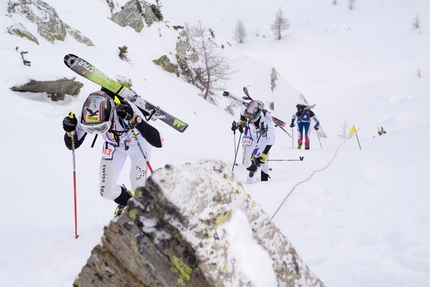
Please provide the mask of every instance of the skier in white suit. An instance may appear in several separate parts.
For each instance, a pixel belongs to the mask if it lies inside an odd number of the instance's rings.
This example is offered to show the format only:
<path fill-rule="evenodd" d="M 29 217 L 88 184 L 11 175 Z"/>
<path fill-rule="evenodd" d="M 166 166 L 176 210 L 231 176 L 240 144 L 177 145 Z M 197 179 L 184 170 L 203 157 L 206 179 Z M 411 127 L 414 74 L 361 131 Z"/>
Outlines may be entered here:
<path fill-rule="evenodd" d="M 127 205 L 127 201 L 132 197 L 136 188 L 143 186 L 147 176 L 152 147 L 162 148 L 163 139 L 158 130 L 149 124 L 141 111 L 133 103 L 126 99 L 121 99 L 106 90 L 90 93 L 83 106 L 79 120 L 73 113 L 63 119 L 63 127 L 65 131 L 64 140 L 67 148 L 72 149 L 72 135 L 74 140 L 74 148 L 77 149 L 83 142 L 87 134 L 100 134 L 104 140 L 100 167 L 99 180 L 100 195 L 106 199 L 112 200 L 118 204 L 114 214 L 115 217 L 119 216 Z M 126 160 L 129 155 L 131 162 L 130 178 L 131 190 L 117 183 L 118 178 Z"/>
<path fill-rule="evenodd" d="M 249 173 L 247 181 L 252 181 L 253 178 L 258 168 L 261 167 L 261 181 L 266 181 L 270 178 L 269 173 L 269 165 L 267 161 L 269 152 L 275 141 L 275 134 L 274 130 L 275 126 L 271 116 L 268 111 L 264 109 L 264 104 L 260 101 L 251 101 L 247 107 L 242 108 L 240 114 L 241 114 L 239 124 L 237 127 L 242 133 L 246 121 L 248 122 L 249 130 L 251 134 L 252 142 L 250 147 L 252 152 L 250 157 L 245 161 L 245 165 Z"/>

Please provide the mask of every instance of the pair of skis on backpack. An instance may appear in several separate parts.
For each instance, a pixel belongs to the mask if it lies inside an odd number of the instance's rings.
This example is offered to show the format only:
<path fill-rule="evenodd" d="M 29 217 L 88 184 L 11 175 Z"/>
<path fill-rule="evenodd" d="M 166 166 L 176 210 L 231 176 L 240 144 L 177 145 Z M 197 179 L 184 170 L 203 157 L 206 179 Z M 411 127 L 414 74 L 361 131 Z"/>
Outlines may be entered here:
<path fill-rule="evenodd" d="M 224 91 L 222 95 L 226 98 L 243 105 L 248 106 L 250 102 L 254 101 L 249 94 L 248 89 L 244 86 L 243 91 L 246 95 L 241 98 L 240 98 L 232 94 L 227 91 Z M 271 117 L 275 125 L 276 126 L 283 130 L 289 137 L 291 137 L 290 133 L 285 129 L 287 127 L 287 123 L 284 121 L 272 115 L 271 116 Z M 313 105 L 309 108 L 312 108 L 316 105 Z"/>
<path fill-rule="evenodd" d="M 143 112 L 143 114 L 154 120 L 159 119 L 179 132 L 184 132 L 189 125 L 186 123 L 155 105 L 147 101 L 126 87 L 114 80 L 110 78 L 94 66 L 85 60 L 73 54 L 67 54 L 64 58 L 64 62 L 67 67 L 81 76 L 91 81 L 108 90 L 118 96 L 129 99 L 132 102 Z"/>

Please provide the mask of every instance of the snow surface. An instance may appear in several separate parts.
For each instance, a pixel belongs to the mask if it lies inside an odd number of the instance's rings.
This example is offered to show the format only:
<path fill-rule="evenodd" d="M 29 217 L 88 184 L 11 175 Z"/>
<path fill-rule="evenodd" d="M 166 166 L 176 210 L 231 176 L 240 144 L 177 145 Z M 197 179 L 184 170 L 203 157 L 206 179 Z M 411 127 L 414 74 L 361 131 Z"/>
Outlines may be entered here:
<path fill-rule="evenodd" d="M 225 88 L 240 96 L 242 87 L 247 86 L 252 96 L 267 103 L 275 102 L 274 116 L 289 121 L 301 92 L 310 103 L 317 103 L 315 111 L 327 136 L 319 141 L 314 130 L 311 135 L 311 151 L 297 150 L 291 138 L 279 128 L 271 159 L 296 159 L 303 155 L 305 160 L 272 162 L 271 181 L 244 186 L 292 243 L 306 264 L 329 287 L 388 286 L 428 286 L 430 279 L 430 196 L 427 181 L 430 170 L 430 118 L 425 114 L 430 101 L 430 2 L 426 0 L 357 1 L 354 10 L 347 9 L 347 1 L 315 0 L 302 1 L 284 0 L 269 0 L 252 4 L 248 1 L 220 1 L 164 0 L 162 9 L 165 19 L 172 25 L 194 25 L 198 19 L 214 31 L 218 41 L 224 43 L 232 65 L 238 71 Z M 1 0 L 0 70 L 2 105 L 0 116 L 0 165 L 3 207 L 0 222 L 0 280 L 3 286 L 70 286 L 89 256 L 92 248 L 100 242 L 104 226 L 111 220 L 115 204 L 99 197 L 97 184 L 101 139 L 91 148 L 91 137 L 76 152 L 79 239 L 74 239 L 72 155 L 63 145 L 62 119 L 71 110 L 78 112 L 86 96 L 99 87 L 84 79 L 77 79 L 85 84 L 79 97 L 67 96 L 64 102 L 53 102 L 43 94 L 15 93 L 9 89 L 30 79 L 45 80 L 76 76 L 62 64 L 65 53 L 76 53 L 112 77 L 119 75 L 132 78 L 136 91 L 191 125 L 183 135 L 158 121 L 153 123 L 165 136 L 165 147 L 153 151 L 152 166 L 158 169 L 166 164 L 181 165 L 205 159 L 220 159 L 233 166 L 235 138 L 230 130 L 231 122 L 239 118 L 225 113 L 222 106 L 214 106 L 200 98 L 196 88 L 155 66 L 151 61 L 165 54 L 173 60 L 176 33 L 159 22 L 137 34 L 132 28 L 122 28 L 108 20 L 109 10 L 104 1 L 47 1 L 66 23 L 94 41 L 95 47 L 88 47 L 68 37 L 65 42 L 49 43 L 37 34 L 37 28 L 21 16 L 6 16 L 7 2 Z M 292 25 L 281 41 L 276 41 L 269 27 L 280 7 Z M 8 34 L 6 28 L 20 21 L 39 39 L 40 45 Z M 244 44 L 238 44 L 232 39 L 237 20 L 242 20 L 249 34 Z M 118 46 L 128 45 L 130 63 L 118 60 Z M 257 259 L 253 267 L 243 258 L 246 270 L 266 276 Z M 270 88 L 270 74 L 273 66 L 279 72 L 277 86 L 273 93 Z M 252 253 L 256 245 L 243 233 L 242 247 Z M 347 134 L 353 124 L 356 128 L 361 150 L 355 136 L 345 141 L 340 135 Z M 239 214 L 229 223 L 232 230 L 241 231 L 240 218 Z M 238 165 L 234 171 L 244 181 L 246 176 L 244 167 Z M 16 47 L 23 51 L 31 66 L 24 66 Z M 414 29 L 412 23 L 418 14 L 422 27 Z M 127 184 L 128 171 L 126 167 L 120 179 Z M 377 128 L 382 126 L 388 133 L 378 137 Z M 235 249 L 236 256 L 241 257 L 243 250 Z M 255 286 L 262 286 L 255 278 Z"/>

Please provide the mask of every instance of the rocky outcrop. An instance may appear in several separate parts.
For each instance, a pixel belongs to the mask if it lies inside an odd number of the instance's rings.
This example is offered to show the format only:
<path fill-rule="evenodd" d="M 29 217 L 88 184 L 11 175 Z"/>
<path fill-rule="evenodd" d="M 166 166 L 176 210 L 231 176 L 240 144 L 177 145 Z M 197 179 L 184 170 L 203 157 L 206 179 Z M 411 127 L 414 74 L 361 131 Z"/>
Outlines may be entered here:
<path fill-rule="evenodd" d="M 278 73 L 274 67 L 272 67 L 271 76 L 270 75 L 271 81 L 271 89 L 273 92 L 276 87 L 276 82 L 278 79 L 277 74 L 278 76 Z"/>
<path fill-rule="evenodd" d="M 180 75 L 178 65 L 173 64 L 170 60 L 165 54 L 158 59 L 157 60 L 153 60 L 154 64 L 158 65 L 159 66 L 164 70 L 170 73 L 174 73 L 178 78 Z"/>
<path fill-rule="evenodd" d="M 196 53 L 191 44 L 191 41 L 189 35 L 186 30 L 182 29 L 179 34 L 178 39 L 176 43 L 176 58 L 178 65 L 180 69 L 180 72 L 185 78 L 188 82 L 196 86 L 198 86 L 194 69 L 194 65 L 198 62 L 199 58 L 198 54 Z"/>
<path fill-rule="evenodd" d="M 143 8 L 139 1 L 132 0 L 128 2 L 124 5 L 120 11 L 112 15 L 111 20 L 116 23 L 122 27 L 130 26 L 132 28 L 137 32 L 140 32 L 144 27 L 144 23 L 142 18 Z"/>
<path fill-rule="evenodd" d="M 168 165 L 154 172 L 148 180 L 144 188 L 137 190 L 135 197 L 129 201 L 129 206 L 119 218 L 113 220 L 105 229 L 101 244 L 94 248 L 89 259 L 74 282 L 74 287 L 83 286 L 210 286 L 255 286 L 251 279 L 247 277 L 230 242 L 234 232 L 233 228 L 238 226 L 248 229 L 246 233 L 256 246 L 266 254 L 268 267 L 273 271 L 273 284 L 265 286 L 323 286 L 322 282 L 309 270 L 287 239 L 264 212 L 244 190 L 241 184 L 225 163 L 218 161 L 202 161 L 194 165 L 188 164 L 178 167 Z M 260 267 L 263 262 L 247 262 L 247 264 L 256 264 Z"/>
<path fill-rule="evenodd" d="M 8 2 L 8 12 L 10 15 L 15 14 L 23 15 L 25 17 L 31 22 L 37 25 L 38 33 L 44 38 L 50 42 L 54 43 L 55 40 L 64 41 L 67 34 L 68 34 L 75 38 L 76 40 L 89 46 L 94 46 L 91 40 L 83 35 L 82 35 L 80 31 L 76 30 L 62 22 L 54 8 L 48 4 L 40 0 L 20 0 L 12 1 L 12 0 Z M 26 30 L 23 24 L 18 24 Z M 20 35 L 15 33 L 15 35 L 22 36 Z"/>
<path fill-rule="evenodd" d="M 23 24 L 17 23 L 19 24 L 15 24 L 9 27 L 7 27 L 7 30 L 9 34 L 25 38 L 39 45 L 39 42 L 37 38 L 22 25 Z"/>
<path fill-rule="evenodd" d="M 74 79 L 76 78 L 70 79 L 63 78 L 58 80 L 52 81 L 40 81 L 32 80 L 28 83 L 19 86 L 15 86 L 11 88 L 11 90 L 19 92 L 47 93 L 53 101 L 64 100 L 65 95 L 67 94 L 71 95 L 75 95 L 79 94 L 80 90 L 84 85 Z"/>
<path fill-rule="evenodd" d="M 124 5 L 119 12 L 114 13 L 111 18 L 112 21 L 123 27 L 129 26 L 135 30 L 136 32 L 140 32 L 144 27 L 145 23 L 150 26 L 158 20 L 156 16 L 153 12 L 149 4 L 144 1 L 135 0 L 131 0 Z"/>

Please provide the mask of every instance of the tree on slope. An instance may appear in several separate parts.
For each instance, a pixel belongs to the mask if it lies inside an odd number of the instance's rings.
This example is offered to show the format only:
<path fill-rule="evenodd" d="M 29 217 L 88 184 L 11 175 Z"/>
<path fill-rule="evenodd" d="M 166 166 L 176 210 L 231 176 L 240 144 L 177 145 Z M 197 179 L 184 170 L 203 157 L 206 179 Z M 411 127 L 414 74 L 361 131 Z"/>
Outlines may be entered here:
<path fill-rule="evenodd" d="M 240 19 L 236 24 L 236 26 L 234 32 L 234 38 L 237 42 L 242 43 L 244 43 L 245 40 L 247 35 L 246 29 L 242 21 Z"/>
<path fill-rule="evenodd" d="M 215 104 L 216 102 L 215 92 L 224 88 L 222 85 L 224 82 L 228 81 L 232 73 L 231 67 L 229 66 L 227 57 L 225 56 L 217 45 L 214 38 L 214 34 L 207 31 L 201 21 L 198 21 L 197 25 L 192 30 L 192 45 L 198 57 L 198 64 L 194 67 L 195 85 L 201 89 L 203 93 L 203 98 Z"/>
<path fill-rule="evenodd" d="M 285 17 L 283 12 L 281 8 L 276 13 L 274 22 L 272 22 L 271 27 L 271 29 L 275 36 L 277 40 L 281 40 L 282 38 L 282 32 L 288 29 L 290 25 L 289 19 Z"/>

